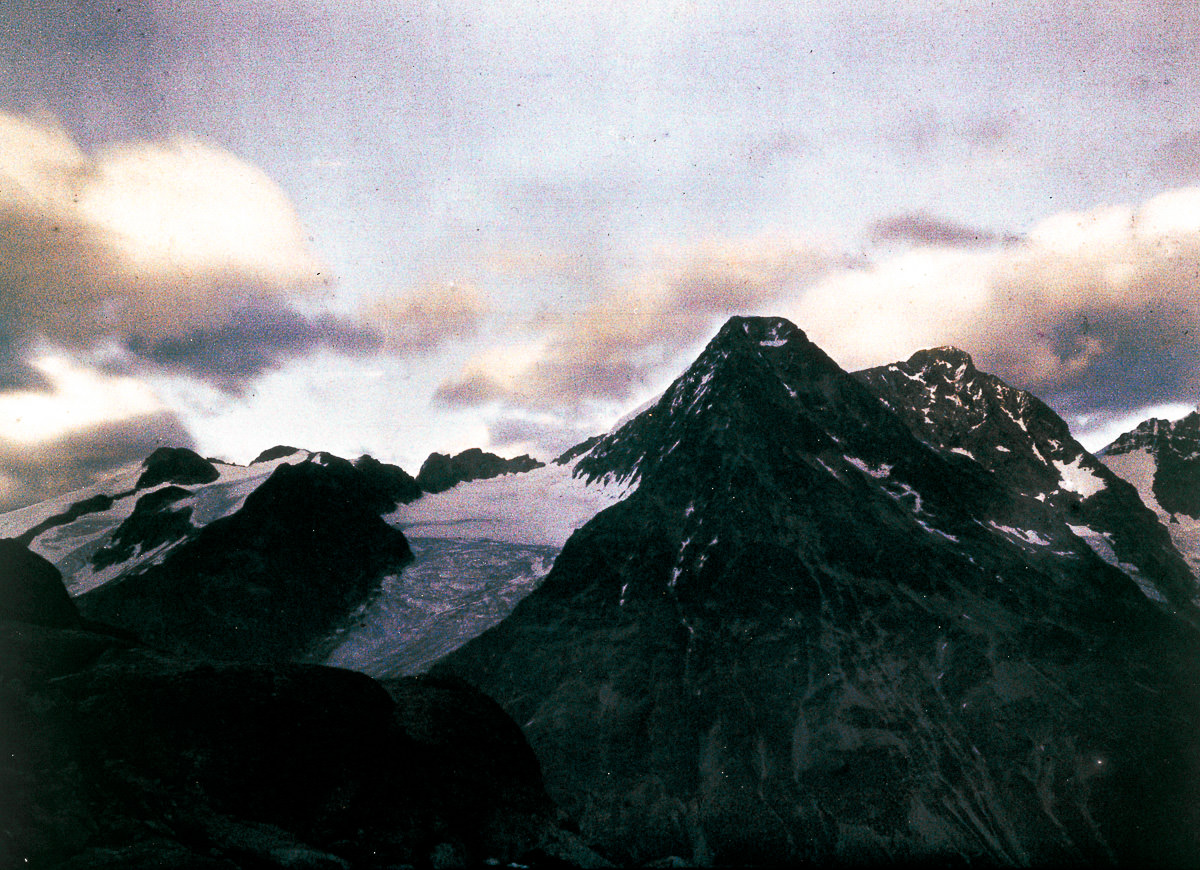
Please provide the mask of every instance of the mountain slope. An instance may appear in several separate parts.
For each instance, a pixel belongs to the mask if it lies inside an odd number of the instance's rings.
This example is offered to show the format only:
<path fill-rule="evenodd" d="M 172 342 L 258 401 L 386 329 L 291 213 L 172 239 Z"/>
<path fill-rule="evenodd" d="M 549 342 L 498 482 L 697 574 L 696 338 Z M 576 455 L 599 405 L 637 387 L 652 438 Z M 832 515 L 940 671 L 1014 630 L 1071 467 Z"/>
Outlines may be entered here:
<path fill-rule="evenodd" d="M 1176 546 L 1185 555 L 1194 573 L 1200 577 L 1200 412 L 1194 412 L 1177 421 L 1150 419 L 1118 438 L 1099 452 L 1098 456 L 1105 465 L 1136 488 L 1142 499 L 1157 515 L 1166 526 Z"/>
<path fill-rule="evenodd" d="M 543 764 L 551 794 L 579 818 L 583 834 L 623 861 L 677 856 L 693 862 L 866 861 L 962 857 L 1010 864 L 1196 858 L 1198 749 L 1188 723 L 1200 709 L 1196 681 L 1200 650 L 1195 629 L 1144 596 L 1130 577 L 1099 559 L 1052 505 L 1016 494 L 976 461 L 925 444 L 859 381 L 843 372 L 786 320 L 734 318 L 653 407 L 597 443 L 577 461 L 577 475 L 638 486 L 572 536 L 545 581 L 505 621 L 441 661 L 433 672 L 461 675 L 497 699 L 523 728 Z"/>
<path fill-rule="evenodd" d="M 1085 450 L 1073 437 L 1064 421 L 1034 395 L 1011 387 L 995 376 L 977 370 L 970 356 L 961 350 L 946 347 L 917 352 L 909 360 L 855 373 L 889 408 L 895 411 L 918 437 L 941 450 L 964 454 L 978 461 L 1019 499 L 1042 501 L 1103 558 L 1129 574 L 1149 596 L 1190 610 L 1200 592 L 1196 579 L 1153 512 L 1143 505 L 1135 489 Z"/>
<path fill-rule="evenodd" d="M 351 463 L 330 455 L 281 446 L 266 450 L 246 468 L 203 459 L 188 449 L 163 448 L 105 483 L 0 517 L 0 534 L 19 538 L 64 571 L 69 589 L 91 616 L 116 622 L 166 647 L 219 658 L 298 657 L 356 669 L 380 678 L 421 673 L 433 660 L 494 624 L 540 581 L 570 533 L 624 494 L 624 488 L 590 484 L 572 476 L 572 463 L 517 472 L 520 459 L 493 478 L 469 480 L 437 494 L 423 494 L 416 481 L 400 469 L 365 456 Z M 416 562 L 403 556 L 410 539 Z"/>
<path fill-rule="evenodd" d="M 163 448 L 102 487 L 1 517 L 0 522 L 10 534 L 25 526 L 16 538 L 69 574 L 69 586 L 81 611 L 89 618 L 123 627 L 164 648 L 222 659 L 273 660 L 320 655 L 319 643 L 374 594 L 384 576 L 398 573 L 412 556 L 403 534 L 381 519 L 402 501 L 421 495 L 413 479 L 397 468 L 363 457 L 354 464 L 332 456 L 282 449 L 246 468 L 210 462 L 187 450 Z"/>
<path fill-rule="evenodd" d="M 247 499 L 237 512 L 208 524 L 178 546 L 159 564 L 150 564 L 76 598 L 80 611 L 89 618 L 128 628 L 152 643 L 189 653 L 236 660 L 284 660 L 304 656 L 314 643 L 331 631 L 373 593 L 385 575 L 398 572 L 413 558 L 404 535 L 386 524 L 379 514 L 391 506 L 373 496 L 360 471 L 344 460 L 324 465 L 310 462 L 280 466 Z M 131 530 L 144 547 L 154 548 L 159 529 L 177 530 L 187 522 L 187 509 L 173 506 L 188 499 L 186 490 L 169 488 L 141 498 L 136 509 L 113 537 L 113 546 L 127 547 L 121 532 Z M 152 508 L 142 511 L 150 498 L 156 499 Z"/>

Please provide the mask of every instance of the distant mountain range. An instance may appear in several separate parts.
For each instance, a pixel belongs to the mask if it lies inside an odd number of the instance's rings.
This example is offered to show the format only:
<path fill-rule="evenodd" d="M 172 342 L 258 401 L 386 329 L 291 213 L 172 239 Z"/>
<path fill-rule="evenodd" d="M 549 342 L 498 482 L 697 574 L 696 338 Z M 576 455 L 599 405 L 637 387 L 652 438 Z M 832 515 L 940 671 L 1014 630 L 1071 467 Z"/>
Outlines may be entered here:
<path fill-rule="evenodd" d="M 1174 424 L 1151 420 L 1092 457 L 1046 404 L 978 369 L 956 348 L 932 348 L 889 366 L 847 374 L 786 319 L 734 317 L 656 402 L 612 431 L 573 448 L 548 465 L 473 451 L 429 458 L 415 478 L 394 466 L 278 447 L 246 467 L 223 465 L 184 450 L 162 450 L 103 485 L 0 517 L 0 531 L 60 569 L 83 620 L 111 625 L 188 661 L 335 662 L 391 679 L 429 667 L 435 680 L 464 680 L 494 699 L 521 728 L 539 760 L 549 794 L 578 825 L 584 842 L 617 863 L 974 862 L 1009 864 L 1195 864 L 1200 852 L 1200 586 L 1200 414 Z M 586 863 L 597 856 L 562 846 L 557 858 Z"/>

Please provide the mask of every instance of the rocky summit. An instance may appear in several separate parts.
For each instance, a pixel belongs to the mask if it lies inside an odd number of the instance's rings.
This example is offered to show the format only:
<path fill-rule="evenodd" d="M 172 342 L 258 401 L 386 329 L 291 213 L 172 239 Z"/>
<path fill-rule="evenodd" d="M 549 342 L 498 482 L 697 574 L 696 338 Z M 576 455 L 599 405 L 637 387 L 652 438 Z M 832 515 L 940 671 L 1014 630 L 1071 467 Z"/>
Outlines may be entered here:
<path fill-rule="evenodd" d="M 1172 602 L 1190 613 L 1200 589 L 1195 577 L 1152 510 L 1144 505 L 1136 489 L 1081 446 L 1062 419 L 1033 394 L 1014 388 L 995 376 L 976 369 L 970 356 L 959 349 L 943 347 L 916 353 L 909 360 L 856 373 L 857 377 L 920 438 L 941 451 L 964 455 L 977 461 L 1018 501 L 1039 501 L 1104 559 L 1129 574 L 1151 598 Z"/>
<path fill-rule="evenodd" d="M 121 627 L 165 649 L 226 660 L 320 660 L 325 638 L 372 598 L 384 578 L 397 575 L 412 558 L 407 539 L 384 519 L 399 504 L 422 496 L 415 480 L 401 469 L 364 456 L 353 462 L 327 454 L 281 448 L 247 468 L 202 459 L 188 450 L 162 448 L 143 462 L 97 487 L 3 517 L 3 532 L 47 559 L 64 576 L 67 587 L 86 617 Z"/>
<path fill-rule="evenodd" d="M 577 475 L 637 484 L 631 495 L 600 513 L 570 539 L 546 579 L 506 620 L 441 661 L 433 673 L 461 676 L 497 700 L 521 726 L 543 765 L 550 795 L 578 819 L 584 837 L 621 862 L 723 863 L 953 861 L 1011 864 L 1195 864 L 1200 858 L 1200 639 L 1185 579 L 1160 534 L 1143 553 L 1127 541 L 1113 560 L 1079 528 L 1124 539 L 1098 500 L 1099 483 L 1122 499 L 1121 488 L 1062 436 L 1061 420 L 979 375 L 964 355 L 935 351 L 884 374 L 849 376 L 785 319 L 733 318 L 655 405 L 591 446 L 574 467 Z"/>
<path fill-rule="evenodd" d="M 379 515 L 394 505 L 394 499 L 379 491 L 377 480 L 349 462 L 325 457 L 323 461 L 281 465 L 231 514 L 197 528 L 191 524 L 192 492 L 175 486 L 156 489 L 138 499 L 131 513 L 112 533 L 106 544 L 92 555 L 93 568 L 124 565 L 138 555 L 169 549 L 164 558 L 151 560 L 76 598 L 84 616 L 126 628 L 164 648 L 226 660 L 285 660 L 314 656 L 313 646 L 371 597 L 383 576 L 398 573 L 413 556 L 402 533 L 388 525 Z"/>
<path fill-rule="evenodd" d="M 460 483 L 475 480 L 490 479 L 501 475 L 526 472 L 545 465 L 526 454 L 509 459 L 475 448 L 471 448 L 453 456 L 433 452 L 421 466 L 416 478 L 417 483 L 424 492 L 441 493 Z"/>

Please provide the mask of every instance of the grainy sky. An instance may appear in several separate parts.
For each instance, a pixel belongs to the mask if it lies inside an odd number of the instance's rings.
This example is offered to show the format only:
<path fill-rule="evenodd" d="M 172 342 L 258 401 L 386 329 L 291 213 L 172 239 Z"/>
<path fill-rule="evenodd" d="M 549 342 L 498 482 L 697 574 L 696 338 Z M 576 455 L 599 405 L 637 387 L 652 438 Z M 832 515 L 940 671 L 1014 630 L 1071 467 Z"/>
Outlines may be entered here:
<path fill-rule="evenodd" d="M 31 501 L 173 442 L 242 463 L 276 442 L 397 461 L 413 472 L 428 452 L 481 447 L 549 456 L 661 390 L 731 313 L 787 315 L 848 370 L 904 358 L 922 346 L 959 344 L 986 369 L 1047 399 L 1093 447 L 1150 412 L 1180 414 L 1200 401 L 1200 186 L 1200 11 L 1187 2 L 736 2 L 475 3 L 306 0 L 208 2 L 5 0 L 0 11 L 0 506 Z"/>

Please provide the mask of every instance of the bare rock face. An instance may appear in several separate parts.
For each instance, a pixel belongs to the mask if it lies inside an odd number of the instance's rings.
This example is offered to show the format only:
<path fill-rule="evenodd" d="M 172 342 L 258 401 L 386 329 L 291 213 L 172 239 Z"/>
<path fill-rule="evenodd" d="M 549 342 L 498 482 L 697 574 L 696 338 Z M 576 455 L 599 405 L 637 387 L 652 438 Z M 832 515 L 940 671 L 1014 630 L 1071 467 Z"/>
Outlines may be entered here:
<path fill-rule="evenodd" d="M 1065 422 L 1038 398 L 976 369 L 969 355 L 955 348 L 936 348 L 915 353 L 908 361 L 866 370 L 855 374 L 886 406 L 895 411 L 917 437 L 941 451 L 969 456 L 989 471 L 1017 500 L 1037 500 L 1046 505 L 1104 558 L 1129 572 L 1147 593 L 1190 610 L 1200 589 L 1192 572 L 1153 512 L 1141 502 L 1137 490 L 1089 453 L 1072 436 Z"/>
<path fill-rule="evenodd" d="M 793 325 L 780 319 L 734 318 L 653 407 L 593 445 L 576 464 L 576 474 L 638 483 L 634 494 L 599 514 L 570 539 L 545 581 L 500 624 L 441 661 L 433 673 L 460 676 L 495 698 L 522 728 L 541 761 L 551 796 L 579 819 L 583 835 L 619 860 L 756 863 L 952 861 L 1015 864 L 1195 863 L 1200 857 L 1200 639 L 1195 608 L 1180 591 L 1179 556 L 1159 547 L 1129 571 L 1101 559 L 1070 514 L 1072 500 L 1025 487 L 1050 480 L 1029 464 L 1019 486 L 980 461 L 923 430 L 875 385 L 843 372 Z M 1058 459 L 1101 473 L 1065 443 Z M 969 359 L 941 359 L 925 363 L 968 372 Z M 1029 441 L 1001 442 L 1010 452 L 1034 453 Z M 1044 417 L 1030 428 L 1053 433 L 1062 422 Z"/>

